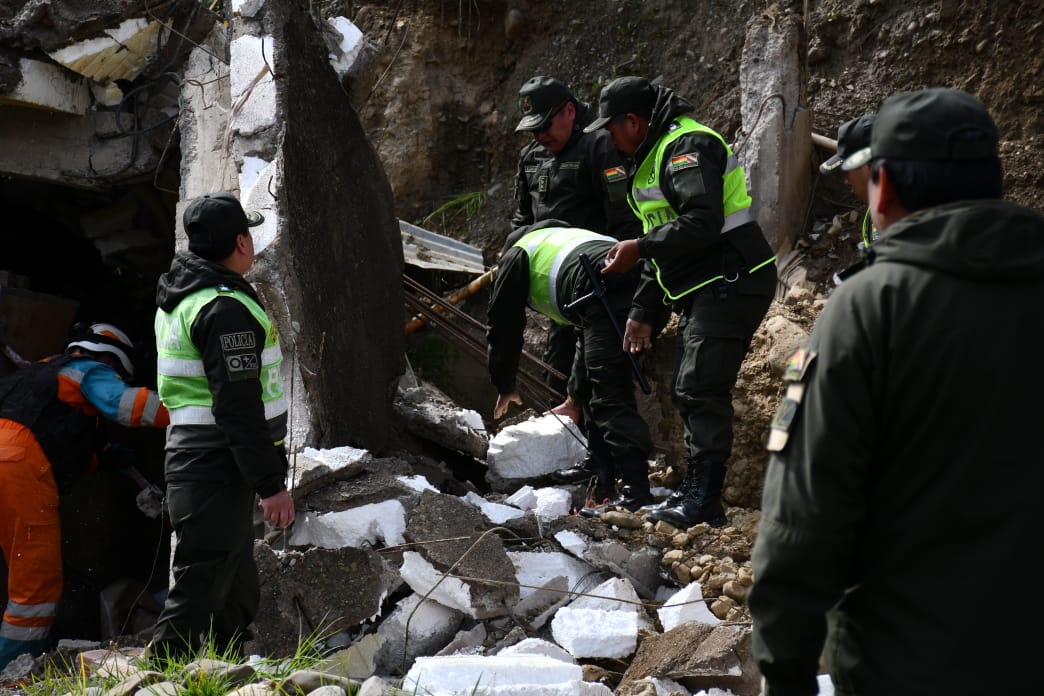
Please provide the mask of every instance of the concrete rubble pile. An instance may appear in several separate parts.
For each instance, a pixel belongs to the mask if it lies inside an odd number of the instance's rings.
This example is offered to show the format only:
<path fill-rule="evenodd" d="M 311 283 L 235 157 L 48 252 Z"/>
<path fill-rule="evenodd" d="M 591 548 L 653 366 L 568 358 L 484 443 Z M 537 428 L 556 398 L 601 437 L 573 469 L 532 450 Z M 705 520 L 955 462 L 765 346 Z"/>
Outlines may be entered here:
<path fill-rule="evenodd" d="M 751 657 L 749 619 L 743 602 L 752 578 L 748 558 L 757 512 L 730 509 L 733 526 L 713 530 L 704 524 L 684 531 L 627 512 L 592 521 L 572 514 L 584 496 L 583 486 L 546 487 L 540 474 L 517 477 L 507 463 L 525 460 L 539 472 L 549 460 L 560 466 L 565 450 L 582 457 L 582 440 L 547 415 L 504 427 L 488 444 L 488 475 L 506 489 L 482 495 L 474 483 L 457 480 L 450 466 L 417 454 L 379 457 L 357 448 L 305 449 L 291 458 L 299 518 L 286 533 L 271 533 L 254 547 L 262 583 L 262 603 L 247 650 L 255 656 L 242 665 L 188 665 L 186 669 L 237 670 L 238 694 L 268 694 L 294 683 L 302 694 L 391 694 L 395 688 L 431 694 L 758 694 L 759 678 Z M 417 392 L 434 388 L 404 379 L 395 408 L 415 410 L 405 422 L 412 435 L 443 444 L 466 433 L 457 452 L 471 458 L 478 430 L 463 426 L 474 418 L 441 395 L 437 407 L 415 407 Z M 169 689 L 158 673 L 140 672 L 134 659 L 142 647 L 113 652 L 100 645 L 63 642 L 60 649 L 100 671 L 122 670 L 121 695 L 146 687 Z M 311 672 L 294 672 L 274 681 L 258 663 L 260 656 L 293 656 L 302 641 L 315 641 L 327 657 Z M 148 636 L 127 637 L 123 644 L 140 646 Z M 27 656 L 8 669 L 31 667 Z M 455 492 L 442 492 L 427 476 Z"/>

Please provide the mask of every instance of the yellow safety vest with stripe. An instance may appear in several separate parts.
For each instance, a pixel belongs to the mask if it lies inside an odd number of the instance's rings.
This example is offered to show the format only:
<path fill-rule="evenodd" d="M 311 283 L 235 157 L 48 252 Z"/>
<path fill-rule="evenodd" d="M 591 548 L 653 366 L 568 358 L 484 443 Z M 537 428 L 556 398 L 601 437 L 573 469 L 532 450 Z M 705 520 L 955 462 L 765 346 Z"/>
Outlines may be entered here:
<path fill-rule="evenodd" d="M 606 241 L 615 245 L 617 239 L 596 233 L 584 229 L 553 227 L 534 231 L 526 234 L 513 245 L 526 251 L 529 258 L 529 303 L 531 307 L 560 325 L 570 325 L 574 323 L 565 318 L 557 299 L 559 272 L 569 256 L 579 245 L 593 241 Z"/>
<path fill-rule="evenodd" d="M 670 204 L 659 184 L 664 153 L 668 146 L 680 137 L 689 133 L 703 133 L 718 139 L 725 148 L 728 156 L 726 171 L 723 177 L 723 203 L 724 221 L 720 232 L 724 234 L 754 220 L 751 208 L 752 200 L 747 191 L 744 170 L 730 148 L 721 135 L 686 116 L 679 116 L 672 121 L 673 128 L 656 145 L 637 169 L 633 181 L 632 190 L 628 200 L 635 213 L 642 221 L 644 234 L 648 234 L 652 229 L 677 219 L 679 215 Z M 699 281 L 691 287 L 673 290 L 665 285 L 659 263 L 654 259 L 649 259 L 655 271 L 658 283 L 670 300 L 674 301 L 712 282 L 723 279 L 724 275 L 716 275 Z M 747 271 L 752 273 L 775 260 L 774 256 Z"/>
<path fill-rule="evenodd" d="M 190 330 L 200 310 L 218 296 L 234 298 L 242 303 L 265 330 L 266 337 L 259 372 L 265 415 L 277 445 L 285 436 L 287 405 L 280 370 L 282 359 L 277 330 L 259 304 L 245 292 L 225 287 L 214 287 L 200 290 L 185 297 L 171 313 L 158 309 L 155 319 L 155 330 L 157 338 L 157 380 L 160 399 L 169 411 L 171 426 L 186 425 L 216 425 L 212 410 L 213 402 L 201 353 L 191 340 Z"/>

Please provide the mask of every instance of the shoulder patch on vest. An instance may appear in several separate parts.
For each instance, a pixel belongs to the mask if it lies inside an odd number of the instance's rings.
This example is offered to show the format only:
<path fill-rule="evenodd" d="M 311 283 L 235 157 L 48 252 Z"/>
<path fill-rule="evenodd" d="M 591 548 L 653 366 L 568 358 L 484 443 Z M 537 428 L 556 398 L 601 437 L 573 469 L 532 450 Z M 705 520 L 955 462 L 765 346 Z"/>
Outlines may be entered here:
<path fill-rule="evenodd" d="M 700 166 L 699 153 L 694 152 L 672 157 L 669 166 L 669 172 L 674 173 L 686 169 Z"/>
<path fill-rule="evenodd" d="M 612 183 L 626 178 L 626 172 L 624 166 L 619 166 L 603 170 L 603 175 L 607 183 Z"/>
<path fill-rule="evenodd" d="M 788 361 L 784 374 L 783 379 L 787 386 L 785 392 L 770 426 L 770 432 L 767 446 L 767 450 L 771 452 L 780 452 L 784 450 L 789 440 L 790 430 L 793 424 L 804 396 L 805 386 L 804 380 L 817 355 L 815 352 L 802 349 L 795 352 Z"/>
<path fill-rule="evenodd" d="M 256 338 L 254 333 L 250 331 L 219 335 L 220 341 L 222 347 L 222 351 L 226 353 L 248 349 L 252 349 L 256 347 Z"/>

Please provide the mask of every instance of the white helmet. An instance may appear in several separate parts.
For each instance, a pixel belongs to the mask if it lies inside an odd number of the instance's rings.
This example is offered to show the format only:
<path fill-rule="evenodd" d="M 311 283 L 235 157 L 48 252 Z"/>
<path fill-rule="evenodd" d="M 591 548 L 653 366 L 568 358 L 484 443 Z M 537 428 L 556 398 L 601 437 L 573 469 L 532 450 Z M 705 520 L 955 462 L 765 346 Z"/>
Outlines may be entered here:
<path fill-rule="evenodd" d="M 124 332 L 111 324 L 105 323 L 94 323 L 83 329 L 78 331 L 74 329 L 73 339 L 67 344 L 66 353 L 84 351 L 98 353 L 107 353 L 116 357 L 122 367 L 122 371 L 128 379 L 132 379 L 134 374 L 133 364 L 130 358 L 130 353 L 134 347 L 132 342 Z"/>

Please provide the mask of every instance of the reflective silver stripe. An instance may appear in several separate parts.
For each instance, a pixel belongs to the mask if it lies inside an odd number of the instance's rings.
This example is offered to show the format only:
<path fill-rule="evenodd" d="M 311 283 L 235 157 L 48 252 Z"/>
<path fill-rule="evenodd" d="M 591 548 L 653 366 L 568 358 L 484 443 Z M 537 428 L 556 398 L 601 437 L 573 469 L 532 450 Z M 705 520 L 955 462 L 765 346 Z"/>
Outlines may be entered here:
<path fill-rule="evenodd" d="M 646 187 L 644 188 L 636 188 L 633 192 L 633 196 L 636 203 L 665 200 L 665 195 L 659 187 Z"/>
<path fill-rule="evenodd" d="M 123 391 L 117 411 L 117 422 L 122 425 L 127 426 L 132 426 L 133 410 L 138 392 L 137 388 L 130 388 Z"/>
<path fill-rule="evenodd" d="M 750 206 L 730 214 L 725 218 L 721 233 L 723 234 L 742 225 L 753 221 L 754 219 Z"/>
<path fill-rule="evenodd" d="M 170 425 L 195 425 L 216 424 L 210 406 L 185 406 L 173 409 L 169 409 Z"/>
<path fill-rule="evenodd" d="M 261 354 L 261 360 L 262 366 L 267 366 L 272 365 L 281 360 L 282 358 L 281 350 L 279 344 L 275 345 L 264 349 Z"/>
<path fill-rule="evenodd" d="M 562 265 L 570 253 L 580 245 L 592 241 L 598 240 L 610 242 L 614 244 L 619 240 L 608 236 L 595 234 L 595 235 L 576 238 L 567 242 L 559 250 L 552 264 L 550 271 L 550 300 L 556 312 L 562 317 L 562 308 L 558 306 L 557 299 L 557 291 L 558 273 Z"/>
<path fill-rule="evenodd" d="M 279 398 L 273 401 L 265 403 L 265 416 L 266 420 L 271 420 L 282 415 L 287 413 L 288 409 L 286 398 L 284 396 L 280 396 Z"/>
<path fill-rule="evenodd" d="M 21 627 L 4 622 L 0 627 L 0 637 L 18 641 L 26 641 L 41 640 L 46 638 L 50 632 L 50 626 Z"/>
<path fill-rule="evenodd" d="M 728 174 L 741 166 L 739 160 L 734 154 L 729 154 L 727 161 L 727 166 L 725 172 L 723 176 Z"/>
<path fill-rule="evenodd" d="M 19 618 L 29 618 L 52 617 L 56 616 L 57 603 L 51 603 L 47 602 L 35 604 L 23 604 L 12 601 L 8 601 L 5 612 L 7 616 Z"/>
<path fill-rule="evenodd" d="M 59 374 L 72 378 L 78 383 L 82 382 L 84 375 L 84 371 L 77 369 L 66 366 L 66 367 L 61 368 Z"/>
<path fill-rule="evenodd" d="M 157 361 L 157 373 L 161 375 L 175 377 L 206 377 L 203 360 L 182 359 L 167 357 L 160 357 Z"/>
<path fill-rule="evenodd" d="M 155 424 L 157 416 L 161 403 L 157 394 L 150 392 L 147 399 L 142 415 L 142 425 L 151 426 Z"/>
<path fill-rule="evenodd" d="M 530 257 L 534 255 L 538 246 L 551 234 L 561 228 L 548 228 L 542 232 L 544 233 L 530 238 L 525 247 L 527 253 Z"/>
<path fill-rule="evenodd" d="M 170 425 L 212 425 L 216 422 L 210 406 L 185 406 L 169 410 Z M 265 418 L 269 420 L 287 413 L 288 408 L 286 398 L 282 396 L 277 399 L 264 404 Z"/>

